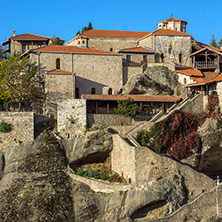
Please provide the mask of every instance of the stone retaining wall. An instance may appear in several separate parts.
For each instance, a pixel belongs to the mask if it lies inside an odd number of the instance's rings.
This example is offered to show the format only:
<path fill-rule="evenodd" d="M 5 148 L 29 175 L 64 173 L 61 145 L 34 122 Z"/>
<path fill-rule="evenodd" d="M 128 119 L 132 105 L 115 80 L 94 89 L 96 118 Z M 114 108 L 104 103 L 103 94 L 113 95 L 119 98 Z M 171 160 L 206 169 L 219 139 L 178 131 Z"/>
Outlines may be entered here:
<path fill-rule="evenodd" d="M 14 146 L 20 144 L 20 143 L 34 140 L 34 113 L 32 112 L 0 112 L 0 122 L 4 121 L 7 123 L 11 124 L 12 128 L 11 132 L 5 133 L 0 132 L 0 149 L 2 149 L 6 148 L 10 146 Z"/>
<path fill-rule="evenodd" d="M 76 134 L 81 134 L 86 128 L 87 123 L 86 120 L 86 100 L 84 99 L 66 99 L 68 100 L 64 100 L 58 101 L 57 106 L 57 115 L 58 123 L 57 121 L 58 132 L 66 131 L 68 133 L 72 135 L 73 134 L 78 135 Z"/>
<path fill-rule="evenodd" d="M 88 114 L 87 116 L 87 120 L 89 125 L 96 124 L 100 124 L 104 126 L 121 126 L 132 125 L 132 120 L 131 118 L 127 118 L 122 115 L 118 114 Z"/>

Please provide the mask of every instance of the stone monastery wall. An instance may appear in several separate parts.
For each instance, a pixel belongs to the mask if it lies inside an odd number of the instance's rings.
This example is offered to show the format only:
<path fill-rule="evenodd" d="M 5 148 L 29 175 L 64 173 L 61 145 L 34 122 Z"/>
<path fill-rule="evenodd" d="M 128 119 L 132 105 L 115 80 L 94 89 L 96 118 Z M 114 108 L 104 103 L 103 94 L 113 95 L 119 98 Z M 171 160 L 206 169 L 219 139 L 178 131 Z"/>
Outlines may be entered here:
<path fill-rule="evenodd" d="M 67 134 L 73 134 L 73 133 L 77 134 L 81 134 L 86 128 L 87 123 L 86 116 L 86 100 L 82 99 L 67 99 L 69 100 L 64 100 L 58 101 L 57 112 L 57 120 L 58 132 L 62 132 L 61 133 L 65 130 Z"/>
<path fill-rule="evenodd" d="M 32 112 L 0 112 L 0 122 L 4 121 L 7 123 L 11 124 L 12 129 L 9 133 L 4 133 L 0 132 L 0 149 L 3 149 L 9 146 L 12 146 L 20 144 L 20 143 L 34 140 L 34 113 Z"/>
<path fill-rule="evenodd" d="M 112 49 L 113 52 L 115 52 L 120 49 L 136 47 L 136 45 L 137 39 L 123 38 L 102 37 L 96 38 L 98 37 L 90 37 L 88 41 L 88 47 L 90 48 L 94 48 L 106 51 L 110 51 Z M 78 46 L 78 40 L 75 39 L 71 41 L 65 44 L 65 45 L 70 46 Z"/>
<path fill-rule="evenodd" d="M 107 94 L 109 89 L 112 88 L 112 91 L 119 91 L 122 87 L 122 55 L 112 55 L 90 54 L 81 54 L 59 53 L 40 53 L 40 64 L 44 71 L 48 71 L 52 70 L 56 68 L 56 59 L 59 58 L 60 60 L 60 69 L 71 72 L 75 73 L 76 79 L 75 87 L 79 88 L 79 94 L 87 94 L 91 93 L 91 89 L 94 88 L 96 89 L 96 94 Z M 38 64 L 38 55 L 32 54 L 31 60 L 37 64 Z"/>

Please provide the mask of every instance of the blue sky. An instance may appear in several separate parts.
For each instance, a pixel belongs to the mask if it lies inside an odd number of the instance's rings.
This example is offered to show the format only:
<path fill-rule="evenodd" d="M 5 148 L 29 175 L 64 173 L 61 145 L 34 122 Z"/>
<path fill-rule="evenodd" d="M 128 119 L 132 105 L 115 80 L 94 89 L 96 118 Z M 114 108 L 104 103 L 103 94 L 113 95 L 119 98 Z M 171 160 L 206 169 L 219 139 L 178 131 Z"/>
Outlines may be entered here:
<path fill-rule="evenodd" d="M 80 1 L 72 0 L 60 1 L 62 0 L 15 0 L 5 1 L 1 0 L 0 18 L 1 22 L 0 29 L 0 42 L 7 40 L 8 36 L 12 36 L 12 30 L 15 29 L 17 35 L 27 33 L 32 33 L 52 37 L 55 35 L 67 41 L 74 37 L 76 32 L 91 21 L 94 29 L 119 30 L 142 31 L 154 31 L 157 27 L 157 22 L 167 19 L 173 12 L 173 16 L 188 22 L 187 28 L 187 32 L 193 34 L 193 37 L 202 42 L 208 44 L 214 34 L 218 42 L 222 36 L 221 7 L 221 0 L 216 0 L 212 1 L 206 0 L 170 0 L 166 1 L 162 0 L 142 0 L 138 1 L 132 0 L 114 0 L 110 1 L 84 0 Z"/>

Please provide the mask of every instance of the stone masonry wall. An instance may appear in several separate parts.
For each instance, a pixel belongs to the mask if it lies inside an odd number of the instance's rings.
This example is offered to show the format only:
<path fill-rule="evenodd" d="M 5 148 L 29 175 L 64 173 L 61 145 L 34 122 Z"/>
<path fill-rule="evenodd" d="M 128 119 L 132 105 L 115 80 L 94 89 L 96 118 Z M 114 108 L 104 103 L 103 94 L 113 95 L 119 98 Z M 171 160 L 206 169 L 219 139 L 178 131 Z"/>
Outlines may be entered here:
<path fill-rule="evenodd" d="M 182 65 L 188 66 L 192 65 L 190 63 L 190 46 L 191 48 L 190 38 L 192 37 L 188 36 L 161 36 L 161 35 L 155 37 L 155 44 L 154 42 L 156 52 L 160 53 L 159 54 L 163 53 L 165 59 L 163 60 L 173 61 L 179 64 L 179 54 L 182 54 Z M 169 49 L 171 45 L 171 52 Z"/>
<path fill-rule="evenodd" d="M 0 122 L 4 121 L 7 123 L 11 124 L 12 128 L 11 132 L 5 133 L 1 133 L 0 131 L 0 149 L 3 149 L 12 146 L 20 144 L 20 143 L 34 140 L 34 113 L 32 112 L 0 112 Z"/>
<path fill-rule="evenodd" d="M 68 100 L 64 100 L 58 101 L 57 108 L 57 124 L 58 132 L 73 135 L 77 135 L 83 133 L 83 132 L 86 128 L 87 123 L 86 120 L 86 100 L 82 99 L 66 99 Z"/>
<path fill-rule="evenodd" d="M 94 48 L 106 51 L 110 51 L 111 47 L 113 52 L 117 52 L 116 51 L 121 49 L 128 48 L 136 47 L 136 43 L 137 39 L 131 38 L 133 39 L 127 38 L 123 38 L 101 37 L 90 37 L 88 41 L 88 47 L 93 48 Z M 74 45 L 78 45 L 78 40 L 74 40 L 74 39 L 72 40 L 66 44 L 65 45 L 73 46 Z"/>
<path fill-rule="evenodd" d="M 195 83 L 197 82 L 193 80 L 189 77 L 191 76 L 187 76 L 179 73 L 175 73 L 177 74 L 179 78 L 178 77 L 178 82 L 183 85 L 192 84 L 190 83 Z"/>
<path fill-rule="evenodd" d="M 92 88 L 96 88 L 96 94 L 108 94 L 109 87 L 114 91 L 119 91 L 122 87 L 123 83 L 122 70 L 122 55 L 120 54 L 113 55 L 109 54 L 81 54 L 59 53 L 40 53 L 40 64 L 43 71 L 47 71 L 52 70 L 56 68 L 56 59 L 59 58 L 60 60 L 60 65 L 62 70 L 71 72 L 75 73 L 75 87 L 79 88 L 79 95 L 86 94 L 90 94 Z M 30 60 L 38 65 L 38 55 L 32 53 Z M 73 64 L 71 63 L 73 59 Z"/>
<path fill-rule="evenodd" d="M 53 115 L 55 118 L 56 116 L 57 102 L 59 100 L 68 99 L 72 99 L 73 97 L 73 75 L 71 74 L 47 74 L 45 78 L 45 82 L 46 100 L 46 107 L 45 105 L 47 115 Z"/>
<path fill-rule="evenodd" d="M 222 110 L 222 82 L 217 82 L 216 89 L 219 99 L 219 104 L 221 112 Z"/>
<path fill-rule="evenodd" d="M 120 114 L 88 114 L 87 116 L 87 120 L 89 124 L 89 125 L 96 124 L 100 124 L 104 126 L 120 126 L 132 125 L 132 120 L 131 118 L 127 118 Z"/>
<path fill-rule="evenodd" d="M 198 95 L 198 97 L 196 97 L 192 100 L 190 100 L 186 105 L 185 104 L 181 110 L 182 111 L 193 114 L 200 114 L 204 112 L 203 95 L 199 94 L 201 95 Z"/>
<path fill-rule="evenodd" d="M 124 174 L 123 175 L 123 177 L 130 183 L 129 178 L 133 184 L 134 183 L 136 182 L 135 165 L 135 147 L 131 146 L 125 141 L 117 134 L 112 134 L 113 140 L 113 149 L 111 153 L 111 164 L 112 170 L 116 172 L 120 175 Z"/>

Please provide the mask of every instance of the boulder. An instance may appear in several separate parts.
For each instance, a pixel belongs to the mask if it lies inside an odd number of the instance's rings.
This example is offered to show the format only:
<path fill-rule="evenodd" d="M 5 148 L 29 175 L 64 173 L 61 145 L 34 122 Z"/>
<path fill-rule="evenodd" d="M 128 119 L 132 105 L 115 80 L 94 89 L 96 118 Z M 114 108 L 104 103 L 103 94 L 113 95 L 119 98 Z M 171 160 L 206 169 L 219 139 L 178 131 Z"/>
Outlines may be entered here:
<path fill-rule="evenodd" d="M 112 138 L 111 134 L 102 129 L 98 129 L 100 130 L 93 130 L 88 132 L 87 131 L 85 135 L 75 137 L 69 140 L 64 140 L 64 146 L 66 151 L 66 155 L 71 166 L 77 165 L 81 165 L 89 163 L 99 162 L 103 162 L 108 158 L 113 146 Z"/>
<path fill-rule="evenodd" d="M 126 94 L 139 94 L 158 95 L 171 95 L 173 94 L 173 90 L 166 85 L 162 85 L 154 81 L 146 75 L 144 74 L 135 74 L 128 80 L 124 87 L 123 93 Z"/>

